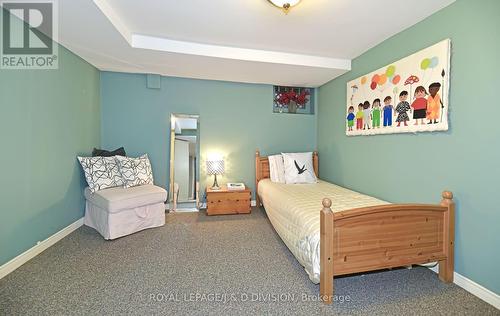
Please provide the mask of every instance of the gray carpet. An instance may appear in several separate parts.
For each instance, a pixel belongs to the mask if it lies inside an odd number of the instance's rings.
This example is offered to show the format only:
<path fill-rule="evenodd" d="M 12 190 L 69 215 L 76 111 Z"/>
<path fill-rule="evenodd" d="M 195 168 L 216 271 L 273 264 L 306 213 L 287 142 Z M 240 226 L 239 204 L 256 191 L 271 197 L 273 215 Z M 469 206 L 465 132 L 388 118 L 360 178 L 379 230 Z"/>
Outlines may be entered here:
<path fill-rule="evenodd" d="M 331 307 L 315 301 L 320 287 L 310 282 L 305 272 L 278 237 L 261 209 L 254 208 L 251 215 L 208 217 L 203 213 L 168 214 L 165 227 L 143 231 L 114 241 L 104 241 L 98 233 L 87 227 L 82 227 L 0 281 L 0 315 L 48 315 L 151 314 L 177 315 L 296 314 L 312 314 L 445 315 L 500 315 L 499 311 L 455 285 L 441 283 L 435 274 L 426 268 L 400 269 L 339 278 L 335 279 L 337 302 Z"/>

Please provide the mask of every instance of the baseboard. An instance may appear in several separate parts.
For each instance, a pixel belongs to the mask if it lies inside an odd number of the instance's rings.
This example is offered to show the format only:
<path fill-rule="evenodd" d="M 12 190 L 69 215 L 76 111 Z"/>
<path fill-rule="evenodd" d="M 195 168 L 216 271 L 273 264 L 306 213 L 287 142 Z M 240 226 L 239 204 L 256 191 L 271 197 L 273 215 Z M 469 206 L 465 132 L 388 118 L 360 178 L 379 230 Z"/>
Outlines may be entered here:
<path fill-rule="evenodd" d="M 199 212 L 199 210 L 195 208 L 187 209 L 189 208 L 181 208 L 179 209 L 180 208 L 176 209 L 176 213 L 195 213 Z"/>
<path fill-rule="evenodd" d="M 83 217 L 78 220 L 54 234 L 46 239 L 42 241 L 37 242 L 37 244 L 31 248 L 1 266 L 0 267 L 0 279 L 1 279 L 15 270 L 36 256 L 56 243 L 83 225 L 84 221 Z"/>
<path fill-rule="evenodd" d="M 206 209 L 206 203 L 204 202 L 205 203 L 200 203 L 200 209 Z M 251 206 L 254 207 L 256 206 L 256 200 L 251 200 Z"/>
<path fill-rule="evenodd" d="M 185 208 L 185 209 L 178 207 L 176 211 L 177 212 L 198 212 L 199 210 L 195 208 L 197 207 L 189 208 Z M 169 204 L 165 204 L 165 211 L 168 212 L 170 211 L 170 206 Z M 200 202 L 200 206 L 203 206 L 202 202 L 201 204 Z M 201 207 L 199 208 L 204 208 L 202 207 Z"/>
<path fill-rule="evenodd" d="M 467 278 L 456 272 L 454 272 L 454 283 L 470 293 L 476 296 L 486 302 L 492 305 L 496 308 L 500 310 L 500 295 L 497 294 L 490 290 Z M 438 266 L 428 268 L 438 274 Z"/>

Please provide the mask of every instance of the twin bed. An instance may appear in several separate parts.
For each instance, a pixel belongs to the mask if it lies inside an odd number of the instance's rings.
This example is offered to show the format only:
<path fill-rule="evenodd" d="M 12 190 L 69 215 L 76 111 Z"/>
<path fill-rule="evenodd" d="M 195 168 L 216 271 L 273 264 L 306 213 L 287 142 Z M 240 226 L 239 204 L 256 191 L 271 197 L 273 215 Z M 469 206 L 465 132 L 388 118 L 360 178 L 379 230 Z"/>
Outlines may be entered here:
<path fill-rule="evenodd" d="M 441 194 L 443 198 L 440 204 L 433 205 L 423 204 L 393 204 L 320 180 L 314 184 L 286 184 L 270 182 L 269 158 L 261 156 L 257 150 L 255 159 L 256 167 L 256 189 L 257 205 L 263 205 L 270 221 L 280 237 L 304 268 L 312 281 L 320 284 L 320 298 L 327 303 L 331 303 L 333 299 L 333 280 L 335 276 L 438 261 L 439 265 L 439 278 L 445 282 L 452 282 L 454 266 L 454 205 L 452 192 L 445 191 Z M 316 176 L 318 176 L 319 162 L 318 153 L 313 152 L 313 163 Z M 323 208 L 319 209 L 321 200 Z"/>

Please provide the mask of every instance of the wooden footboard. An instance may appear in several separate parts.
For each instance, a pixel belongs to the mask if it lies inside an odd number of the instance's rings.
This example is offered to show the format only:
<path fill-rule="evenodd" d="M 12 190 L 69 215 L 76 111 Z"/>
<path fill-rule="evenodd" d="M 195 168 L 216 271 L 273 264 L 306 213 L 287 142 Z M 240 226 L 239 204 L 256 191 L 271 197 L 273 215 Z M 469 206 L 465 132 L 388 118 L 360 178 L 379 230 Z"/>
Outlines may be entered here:
<path fill-rule="evenodd" d="M 321 266 L 320 287 L 320 293 L 322 300 L 326 303 L 332 303 L 334 290 L 333 277 L 339 275 L 432 262 L 439 261 L 439 278 L 445 282 L 453 282 L 454 258 L 454 207 L 453 196 L 451 192 L 445 191 L 442 195 L 443 199 L 440 204 L 434 205 L 412 204 L 394 204 L 354 209 L 333 213 L 331 208 L 332 200 L 325 198 L 322 203 L 323 207 L 320 216 L 320 262 Z"/>

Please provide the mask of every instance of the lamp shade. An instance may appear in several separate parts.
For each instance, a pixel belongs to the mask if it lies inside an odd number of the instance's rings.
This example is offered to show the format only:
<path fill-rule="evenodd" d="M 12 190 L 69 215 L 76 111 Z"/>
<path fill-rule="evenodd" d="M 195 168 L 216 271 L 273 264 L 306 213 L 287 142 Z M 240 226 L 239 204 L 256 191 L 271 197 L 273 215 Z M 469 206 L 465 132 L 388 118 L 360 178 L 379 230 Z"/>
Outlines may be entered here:
<path fill-rule="evenodd" d="M 207 174 L 210 175 L 219 175 L 223 174 L 225 170 L 224 161 L 225 160 L 220 159 L 218 160 L 207 160 L 206 163 Z"/>

